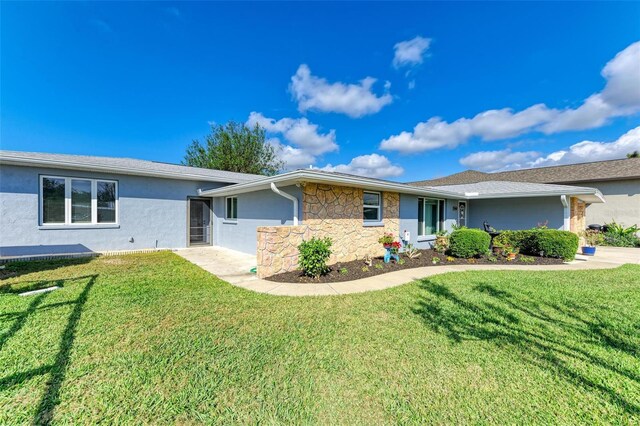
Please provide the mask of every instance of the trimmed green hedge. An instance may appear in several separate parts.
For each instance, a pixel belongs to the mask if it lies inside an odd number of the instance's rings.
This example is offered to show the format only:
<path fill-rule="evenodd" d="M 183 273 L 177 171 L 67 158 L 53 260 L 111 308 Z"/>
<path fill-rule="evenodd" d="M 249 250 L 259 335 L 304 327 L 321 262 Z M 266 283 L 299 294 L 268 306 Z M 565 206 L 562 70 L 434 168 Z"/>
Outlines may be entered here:
<path fill-rule="evenodd" d="M 490 235 L 482 230 L 476 229 L 459 229 L 454 231 L 453 231 L 449 238 L 449 250 L 452 256 L 463 258 L 469 258 L 482 255 L 488 252 L 490 243 Z"/>
<path fill-rule="evenodd" d="M 578 249 L 579 239 L 577 235 L 571 232 L 549 229 L 535 229 L 531 230 L 504 231 L 494 239 L 494 245 L 508 245 L 519 249 L 521 253 L 540 256 L 561 258 L 567 260 L 573 260 Z"/>

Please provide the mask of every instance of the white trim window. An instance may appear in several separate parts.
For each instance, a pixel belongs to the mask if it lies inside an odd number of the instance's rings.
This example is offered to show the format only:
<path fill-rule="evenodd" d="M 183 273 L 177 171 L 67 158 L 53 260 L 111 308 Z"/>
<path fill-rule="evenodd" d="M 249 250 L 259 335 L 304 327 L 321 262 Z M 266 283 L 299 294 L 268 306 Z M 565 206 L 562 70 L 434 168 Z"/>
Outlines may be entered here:
<path fill-rule="evenodd" d="M 226 197 L 225 200 L 225 220 L 233 221 L 237 221 L 238 216 L 237 213 L 237 197 Z"/>
<path fill-rule="evenodd" d="M 366 222 L 381 222 L 381 201 L 382 197 L 380 192 L 373 192 L 363 191 L 363 220 Z"/>
<path fill-rule="evenodd" d="M 64 177 L 56 176 L 40 176 L 40 219 L 41 225 L 91 225 L 118 224 L 118 182 L 109 180 Z"/>
<path fill-rule="evenodd" d="M 418 236 L 425 236 L 434 235 L 438 232 L 444 229 L 445 207 L 445 200 L 441 199 L 422 198 L 418 198 Z"/>

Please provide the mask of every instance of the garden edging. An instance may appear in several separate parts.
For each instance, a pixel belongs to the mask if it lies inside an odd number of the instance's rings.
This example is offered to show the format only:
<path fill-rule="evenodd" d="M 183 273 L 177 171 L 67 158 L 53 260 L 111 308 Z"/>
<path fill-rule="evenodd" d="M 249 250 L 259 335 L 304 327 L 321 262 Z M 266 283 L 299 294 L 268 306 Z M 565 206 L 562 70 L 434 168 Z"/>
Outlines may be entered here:
<path fill-rule="evenodd" d="M 452 272 L 491 270 L 522 271 L 562 271 L 596 269 L 611 269 L 621 265 L 617 263 L 597 261 L 579 261 L 579 260 L 557 265 L 449 265 L 422 267 L 410 269 L 406 269 L 356 280 L 330 283 L 307 284 L 274 282 L 257 278 L 249 279 L 237 282 L 229 282 L 233 285 L 256 292 L 282 296 L 319 296 L 340 295 L 380 290 L 398 286 L 427 277 Z"/>

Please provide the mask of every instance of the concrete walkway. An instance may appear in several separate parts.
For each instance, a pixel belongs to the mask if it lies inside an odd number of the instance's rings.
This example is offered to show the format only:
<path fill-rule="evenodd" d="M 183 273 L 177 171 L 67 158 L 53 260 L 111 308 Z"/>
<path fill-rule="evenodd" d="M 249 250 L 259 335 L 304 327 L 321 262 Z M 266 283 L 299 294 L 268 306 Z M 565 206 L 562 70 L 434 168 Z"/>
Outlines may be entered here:
<path fill-rule="evenodd" d="M 605 247 L 598 247 L 596 257 L 579 256 L 579 260 L 560 265 L 535 266 L 531 265 L 446 265 L 425 267 L 396 271 L 380 275 L 347 282 L 314 284 L 280 283 L 259 279 L 249 271 L 255 266 L 255 256 L 250 255 L 219 247 L 199 247 L 177 250 L 177 254 L 233 285 L 257 292 L 275 295 L 296 296 L 319 296 L 358 293 L 389 288 L 427 277 L 449 272 L 485 270 L 556 271 L 615 268 L 626 263 L 640 264 L 640 249 Z"/>

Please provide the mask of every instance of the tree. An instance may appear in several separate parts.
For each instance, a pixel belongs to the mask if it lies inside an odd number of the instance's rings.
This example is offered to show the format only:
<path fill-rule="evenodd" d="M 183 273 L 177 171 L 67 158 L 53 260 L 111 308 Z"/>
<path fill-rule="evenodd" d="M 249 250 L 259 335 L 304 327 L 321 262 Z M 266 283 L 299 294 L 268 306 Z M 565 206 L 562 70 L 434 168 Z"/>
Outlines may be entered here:
<path fill-rule="evenodd" d="M 284 164 L 277 156 L 274 146 L 265 142 L 265 130 L 258 125 L 253 128 L 249 128 L 245 124 L 231 121 L 224 125 L 212 125 L 210 134 L 206 136 L 204 144 L 195 139 L 187 148 L 185 157 L 183 161 L 183 165 L 236 172 L 267 175 L 273 175 L 277 173 L 283 168 Z"/>
<path fill-rule="evenodd" d="M 627 158 L 640 158 L 640 151 L 637 150 L 627 154 Z"/>

